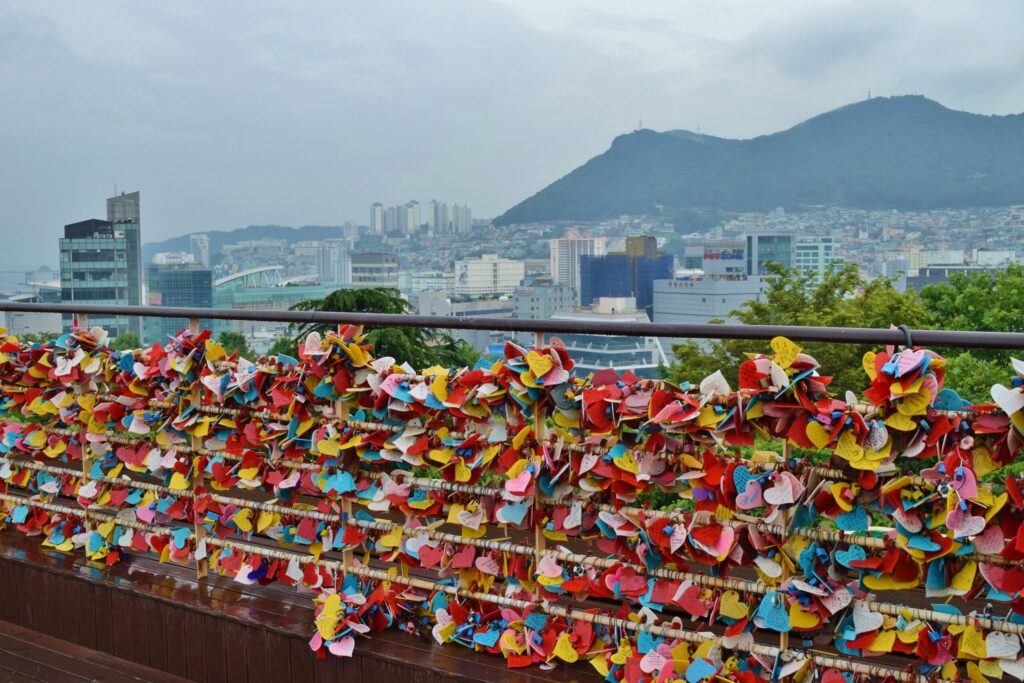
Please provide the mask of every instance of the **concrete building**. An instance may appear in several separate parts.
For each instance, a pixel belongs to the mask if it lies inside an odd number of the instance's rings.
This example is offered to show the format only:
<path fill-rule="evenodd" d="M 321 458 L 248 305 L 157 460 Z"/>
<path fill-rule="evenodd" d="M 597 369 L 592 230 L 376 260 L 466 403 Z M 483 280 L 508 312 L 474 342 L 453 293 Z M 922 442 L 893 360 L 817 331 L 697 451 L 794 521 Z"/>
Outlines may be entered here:
<path fill-rule="evenodd" d="M 422 292 L 432 291 L 441 292 L 450 297 L 454 292 L 455 277 L 453 272 L 431 271 L 417 271 L 415 272 L 401 272 L 399 275 L 400 289 L 402 293 L 411 299 L 415 299 Z"/>
<path fill-rule="evenodd" d="M 210 267 L 210 243 L 208 235 L 204 233 L 200 233 L 190 235 L 190 250 L 194 258 L 194 262 L 199 264 L 204 267 Z"/>
<path fill-rule="evenodd" d="M 211 270 L 195 262 L 153 262 L 146 267 L 146 305 L 158 307 L 185 307 L 210 308 L 213 304 L 213 283 Z M 151 317 L 144 320 L 144 343 L 157 342 L 165 345 L 167 340 L 188 326 L 188 318 L 165 318 Z M 200 319 L 200 329 L 212 329 L 216 335 L 222 329 L 226 329 L 228 324 L 208 319 Z"/>
<path fill-rule="evenodd" d="M 479 299 L 452 297 L 438 291 L 424 291 L 418 296 L 417 311 L 419 315 L 439 316 L 457 318 L 472 317 L 512 318 L 514 311 L 514 302 L 507 297 Z M 464 340 L 480 353 L 486 353 L 490 344 L 508 337 L 503 333 L 479 330 L 449 330 L 453 337 Z"/>
<path fill-rule="evenodd" d="M 459 234 L 466 234 L 470 232 L 472 228 L 472 213 L 468 204 L 464 206 L 454 204 L 451 208 L 451 220 L 452 232 Z"/>
<path fill-rule="evenodd" d="M 382 204 L 377 201 L 370 206 L 370 221 L 369 226 L 371 234 L 380 235 L 385 232 L 384 217 L 384 208 Z"/>
<path fill-rule="evenodd" d="M 142 305 L 142 285 L 140 264 L 141 252 L 138 218 L 138 192 L 107 199 L 108 216 L 117 220 L 92 219 L 66 225 L 63 238 L 59 240 L 61 297 L 62 303 L 72 303 L 102 305 Z M 121 316 L 90 316 L 90 325 L 102 326 L 113 337 L 129 331 L 141 334 L 140 320 Z M 71 316 L 65 316 L 64 327 L 71 326 Z"/>
<path fill-rule="evenodd" d="M 579 303 L 586 307 L 601 298 L 632 297 L 635 301 L 638 309 L 650 313 L 653 302 L 653 284 L 655 280 L 673 278 L 674 260 L 672 255 L 657 252 L 657 240 L 653 237 L 627 237 L 624 252 L 611 253 L 601 256 L 581 255 L 580 260 L 580 290 Z"/>
<path fill-rule="evenodd" d="M 574 305 L 576 297 L 575 292 L 570 286 L 554 284 L 549 282 L 545 284 L 538 284 L 533 286 L 517 288 L 511 298 L 514 305 L 514 317 L 523 319 L 544 320 L 550 319 L 557 312 L 571 309 Z"/>
<path fill-rule="evenodd" d="M 357 288 L 365 288 L 380 287 L 399 288 L 397 258 L 395 254 L 382 252 L 358 252 L 351 255 L 351 286 Z"/>
<path fill-rule="evenodd" d="M 495 254 L 485 254 L 478 258 L 459 259 L 455 261 L 455 294 L 465 296 L 495 296 L 512 294 L 522 283 L 525 272 L 525 264 L 521 261 L 500 258 Z"/>
<path fill-rule="evenodd" d="M 431 217 L 432 229 L 435 234 L 442 234 L 450 232 L 449 206 L 445 203 L 432 200 L 429 204 L 428 212 Z"/>
<path fill-rule="evenodd" d="M 835 253 L 835 245 L 833 236 L 810 236 L 797 238 L 794 251 L 795 267 L 801 272 L 815 273 L 815 282 L 820 283 L 823 275 L 831 265 L 839 261 Z"/>
<path fill-rule="evenodd" d="M 58 336 L 63 328 L 63 321 L 60 313 L 3 311 L 2 325 L 13 335 L 53 333 Z M 7 296 L 5 300 L 13 302 L 30 303 L 61 303 L 61 286 L 58 280 L 52 281 L 35 281 L 27 283 L 32 291 L 14 293 Z"/>
<path fill-rule="evenodd" d="M 317 257 L 317 270 L 319 279 L 322 284 L 338 286 L 347 286 L 351 284 L 351 240 L 337 239 L 327 239 L 320 242 Z"/>
<path fill-rule="evenodd" d="M 563 343 L 575 363 L 575 373 L 581 377 L 606 368 L 614 368 L 621 373 L 628 370 L 640 377 L 657 377 L 661 366 L 670 362 L 658 337 L 631 337 L 581 334 L 560 334 L 551 338 L 550 343 Z M 591 307 L 568 310 L 555 313 L 551 319 L 568 322 L 577 321 L 647 324 L 651 322 L 647 314 L 637 309 L 632 298 L 600 298 Z"/>
<path fill-rule="evenodd" d="M 583 237 L 576 229 L 568 229 L 563 237 L 552 239 L 550 243 L 550 251 L 551 275 L 554 282 L 572 287 L 577 294 L 577 302 L 579 301 L 580 285 L 580 260 L 582 256 L 602 256 L 606 254 L 606 237 Z"/>
<path fill-rule="evenodd" d="M 654 283 L 654 322 L 676 324 L 703 324 L 715 320 L 735 322 L 730 313 L 749 300 L 759 300 L 763 291 L 763 278 L 742 276 L 724 277 L 713 277 L 699 276 L 688 279 L 659 280 Z"/>
<path fill-rule="evenodd" d="M 197 263 L 195 256 L 192 252 L 159 252 L 152 257 L 151 262 L 158 265 L 189 264 Z"/>
<path fill-rule="evenodd" d="M 683 267 L 687 269 L 698 270 L 709 276 L 739 276 L 746 273 L 746 240 L 742 241 L 705 241 L 686 244 Z"/>
<path fill-rule="evenodd" d="M 400 208 L 404 213 L 400 213 L 400 227 L 405 234 L 412 235 L 418 233 L 421 227 L 421 208 L 418 201 L 412 200 Z"/>
<path fill-rule="evenodd" d="M 948 266 L 927 266 L 919 268 L 917 274 L 906 278 L 906 286 L 910 289 L 919 290 L 928 285 L 941 284 L 949 281 L 950 275 L 957 274 L 971 275 L 979 273 L 996 274 L 1000 268 L 965 265 L 950 265 Z"/>

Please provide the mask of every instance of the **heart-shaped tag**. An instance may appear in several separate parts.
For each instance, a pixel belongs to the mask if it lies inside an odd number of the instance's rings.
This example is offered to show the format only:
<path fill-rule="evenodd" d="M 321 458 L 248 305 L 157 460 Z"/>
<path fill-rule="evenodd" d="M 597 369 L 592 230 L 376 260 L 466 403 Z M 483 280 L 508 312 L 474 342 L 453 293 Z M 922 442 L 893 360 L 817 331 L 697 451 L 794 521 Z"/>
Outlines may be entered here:
<path fill-rule="evenodd" d="M 858 601 L 854 606 L 852 612 L 852 617 L 854 629 L 858 635 L 880 629 L 884 622 L 884 616 L 880 613 L 871 611 L 864 602 Z"/>

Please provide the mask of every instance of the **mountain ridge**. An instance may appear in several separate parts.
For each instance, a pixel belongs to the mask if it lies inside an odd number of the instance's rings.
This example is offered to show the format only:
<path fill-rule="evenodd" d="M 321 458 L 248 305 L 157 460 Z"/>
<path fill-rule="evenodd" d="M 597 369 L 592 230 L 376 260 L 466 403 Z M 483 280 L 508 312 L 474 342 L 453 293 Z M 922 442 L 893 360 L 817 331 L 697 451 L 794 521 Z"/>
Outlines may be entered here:
<path fill-rule="evenodd" d="M 609 148 L 494 219 L 496 225 L 563 220 L 599 220 L 625 214 L 655 213 L 659 205 L 667 211 L 708 208 L 736 211 L 769 210 L 779 206 L 789 209 L 815 204 L 838 204 L 856 208 L 917 210 L 1024 203 L 1024 114 L 986 115 L 951 110 L 918 94 L 862 100 L 822 113 L 781 131 L 744 139 L 721 138 L 681 129 L 659 132 L 644 128 L 614 137 Z"/>

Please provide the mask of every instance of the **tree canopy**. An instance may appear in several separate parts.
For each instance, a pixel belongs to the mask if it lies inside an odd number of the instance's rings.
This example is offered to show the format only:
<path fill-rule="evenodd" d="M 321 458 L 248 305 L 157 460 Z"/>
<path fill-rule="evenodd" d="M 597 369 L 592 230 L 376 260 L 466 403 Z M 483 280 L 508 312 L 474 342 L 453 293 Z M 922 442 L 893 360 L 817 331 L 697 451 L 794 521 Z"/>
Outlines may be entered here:
<path fill-rule="evenodd" d="M 952 276 L 949 282 L 923 288 L 919 295 L 916 291 L 898 292 L 887 277 L 864 281 L 856 264 L 834 265 L 816 284 L 814 276 L 772 264 L 763 298 L 748 302 L 732 313 L 739 323 L 755 325 L 792 325 L 884 328 L 905 323 L 911 329 L 937 328 L 959 330 L 1024 331 L 1024 267 L 1012 266 L 999 272 Z M 768 352 L 767 342 L 726 340 L 713 342 L 690 341 L 673 346 L 676 360 L 666 371 L 672 381 L 696 383 L 719 368 L 735 387 L 737 369 L 748 352 Z M 946 384 L 972 402 L 988 401 L 990 387 L 995 383 L 1005 383 L 1010 379 L 1009 351 L 938 349 L 948 360 Z M 858 393 L 869 384 L 860 362 L 863 354 L 875 346 L 828 343 L 800 343 L 803 348 L 820 362 L 822 374 L 833 376 L 832 390 L 841 395 L 848 390 Z"/>
<path fill-rule="evenodd" d="M 469 344 L 439 330 L 416 327 L 388 328 L 366 326 L 367 341 L 374 345 L 376 357 L 391 356 L 399 362 L 407 362 L 415 368 L 421 369 L 434 365 L 453 367 L 473 366 L 479 357 Z M 323 299 L 302 301 L 292 306 L 292 310 L 339 312 L 404 314 L 412 313 L 412 307 L 395 288 L 338 289 Z M 317 331 L 322 334 L 336 327 L 326 323 L 305 323 L 293 326 L 294 336 L 291 342 L 290 353 L 294 354 L 298 343 L 310 332 Z"/>
<path fill-rule="evenodd" d="M 246 337 L 241 333 L 233 331 L 224 331 L 219 336 L 217 340 L 228 354 L 238 353 L 238 356 L 253 360 L 255 355 L 248 345 Z"/>

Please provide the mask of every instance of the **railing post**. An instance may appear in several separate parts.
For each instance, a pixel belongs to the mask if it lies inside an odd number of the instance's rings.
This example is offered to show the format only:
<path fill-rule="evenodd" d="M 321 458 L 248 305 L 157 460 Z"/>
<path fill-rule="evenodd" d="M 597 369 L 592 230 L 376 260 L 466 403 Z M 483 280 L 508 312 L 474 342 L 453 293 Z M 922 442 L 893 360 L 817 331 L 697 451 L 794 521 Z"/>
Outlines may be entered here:
<path fill-rule="evenodd" d="M 206 546 L 205 513 L 201 516 L 196 509 L 201 492 L 204 488 L 204 474 L 202 469 L 199 465 L 201 457 L 202 439 L 194 434 L 194 428 L 190 438 L 192 461 L 192 492 L 195 543 L 194 556 L 197 578 L 202 579 L 208 576 L 209 565 L 207 557 L 208 552 Z M 196 380 L 192 385 L 190 391 L 190 402 L 193 410 L 198 411 L 201 400 L 200 383 Z M 188 329 L 194 338 L 199 332 L 199 318 L 189 318 Z"/>
<path fill-rule="evenodd" d="M 335 418 L 339 421 L 338 428 L 341 429 L 343 424 L 347 424 L 350 417 L 349 406 L 347 402 L 342 399 L 336 399 L 334 403 Z M 341 502 L 342 528 L 338 530 L 343 532 L 344 527 L 352 523 L 353 508 L 351 499 L 346 494 L 342 494 Z M 347 575 L 354 565 L 354 550 L 346 544 L 342 552 L 342 570 Z M 339 467 L 344 460 L 343 456 L 339 452 Z M 341 337 L 341 325 L 337 329 Z"/>
<path fill-rule="evenodd" d="M 790 576 L 789 571 L 789 560 L 785 549 L 791 512 L 783 510 L 781 512 L 782 517 L 781 521 L 782 529 L 780 536 L 780 541 L 779 554 L 781 567 L 781 571 L 779 588 L 783 589 Z M 789 644 L 789 632 L 780 632 L 780 655 L 788 650 Z M 788 438 L 783 441 L 782 448 L 783 464 L 788 463 L 790 456 L 790 444 Z"/>
<path fill-rule="evenodd" d="M 541 408 L 541 403 L 539 399 L 534 406 L 534 422 L 533 426 L 534 436 L 540 447 L 533 458 L 533 465 L 535 469 L 534 488 L 534 512 L 533 516 L 534 526 L 534 572 L 537 572 L 546 547 L 545 524 L 539 491 L 539 475 L 543 462 L 542 450 L 545 446 L 546 417 Z M 534 350 L 543 347 L 545 340 L 543 332 L 537 331 L 534 335 Z"/>

